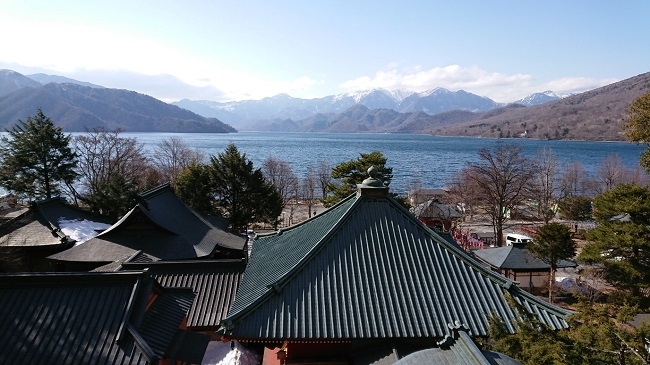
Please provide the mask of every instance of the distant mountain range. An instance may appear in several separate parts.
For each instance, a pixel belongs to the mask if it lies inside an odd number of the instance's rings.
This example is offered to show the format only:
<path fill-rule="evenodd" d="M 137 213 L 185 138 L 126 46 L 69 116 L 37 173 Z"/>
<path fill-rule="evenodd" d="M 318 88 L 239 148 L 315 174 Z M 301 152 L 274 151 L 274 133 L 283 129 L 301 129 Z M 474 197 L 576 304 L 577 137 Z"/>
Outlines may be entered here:
<path fill-rule="evenodd" d="M 454 92 L 440 88 L 421 93 L 412 93 L 379 89 L 312 99 L 295 98 L 282 94 L 260 100 L 251 100 L 223 103 L 208 101 L 180 100 L 172 105 L 133 91 L 112 89 L 61 77 L 41 74 L 26 76 L 7 70 L 0 70 L 0 127 L 9 128 L 21 119 L 34 114 L 39 106 L 67 131 L 79 131 L 100 126 L 109 129 L 119 128 L 126 131 L 157 132 L 236 132 L 231 125 L 243 130 L 304 132 L 325 132 L 422 133 L 438 135 L 507 138 L 618 140 L 624 139 L 621 127 L 629 105 L 633 100 L 650 91 L 650 73 L 642 74 L 613 84 L 576 95 L 558 95 L 550 91 L 533 94 L 507 106 L 462 90 Z"/>
<path fill-rule="evenodd" d="M 486 98 L 462 90 L 454 92 L 441 88 L 437 88 L 424 92 L 418 93 L 377 89 L 349 94 L 334 95 L 312 99 L 293 98 L 286 94 L 282 94 L 258 100 L 249 100 L 223 103 L 214 101 L 200 100 L 196 101 L 185 99 L 172 103 L 201 115 L 217 118 L 242 130 L 266 130 L 275 126 L 283 120 L 290 120 L 294 121 L 311 118 L 321 114 L 342 113 L 353 106 L 362 105 L 371 110 L 380 109 L 388 109 L 400 113 L 415 113 L 420 112 L 431 115 L 457 110 L 476 112 L 488 111 L 505 105 Z M 548 91 L 543 93 L 537 93 L 515 102 L 526 106 L 532 106 L 561 98 L 552 92 Z"/>
<path fill-rule="evenodd" d="M 111 89 L 60 77 L 39 74 L 28 77 L 10 70 L 0 70 L 0 129 L 10 129 L 19 121 L 36 114 L 38 107 L 67 132 L 83 131 L 100 127 L 110 130 L 120 129 L 127 132 L 205 132 L 222 133 L 237 132 L 234 128 L 214 118 L 207 118 L 182 108 L 168 104 L 149 96 L 126 90 Z"/>
<path fill-rule="evenodd" d="M 624 140 L 622 125 L 629 106 L 632 101 L 650 91 L 650 73 L 645 73 L 610 85 L 575 95 L 557 95 L 550 91 L 533 94 L 507 106 L 464 91 L 453 92 L 440 88 L 424 93 L 414 93 L 408 96 L 380 89 L 354 94 L 349 94 L 308 100 L 292 98 L 287 95 L 281 95 L 256 101 L 246 101 L 226 103 L 182 100 L 174 104 L 196 111 L 204 115 L 212 115 L 245 129 L 264 131 L 408 133 L 423 133 L 437 135 L 501 138 L 569 139 L 588 140 Z"/>

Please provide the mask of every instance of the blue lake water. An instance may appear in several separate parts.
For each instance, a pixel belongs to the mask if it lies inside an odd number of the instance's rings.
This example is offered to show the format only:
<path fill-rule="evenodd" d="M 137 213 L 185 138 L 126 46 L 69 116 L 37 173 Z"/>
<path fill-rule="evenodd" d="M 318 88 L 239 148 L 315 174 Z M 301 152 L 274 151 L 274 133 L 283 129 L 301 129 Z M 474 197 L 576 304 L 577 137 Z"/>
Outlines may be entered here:
<path fill-rule="evenodd" d="M 255 167 L 260 167 L 265 159 L 272 156 L 290 163 L 295 173 L 301 177 L 305 175 L 308 167 L 325 159 L 332 167 L 341 162 L 358 158 L 360 153 L 379 151 L 388 158 L 387 165 L 393 168 L 393 179 L 390 189 L 403 194 L 416 179 L 423 187 L 432 188 L 445 186 L 453 175 L 467 164 L 478 160 L 478 150 L 485 147 L 489 148 L 494 147 L 499 140 L 495 139 L 460 137 L 439 137 L 428 135 L 402 134 L 361 134 L 241 132 L 231 134 L 182 133 L 123 133 L 122 137 L 136 137 L 148 152 L 160 141 L 173 136 L 181 137 L 189 146 L 200 149 L 208 156 L 223 152 L 228 144 L 233 143 L 254 163 Z M 554 141 L 525 139 L 501 140 L 502 142 L 521 145 L 527 157 L 534 157 L 540 149 L 547 147 L 552 149 L 557 157 L 560 167 L 578 161 L 582 164 L 589 173 L 593 174 L 604 159 L 610 155 L 619 155 L 626 166 L 632 168 L 638 166 L 638 158 L 646 147 L 626 142 Z"/>

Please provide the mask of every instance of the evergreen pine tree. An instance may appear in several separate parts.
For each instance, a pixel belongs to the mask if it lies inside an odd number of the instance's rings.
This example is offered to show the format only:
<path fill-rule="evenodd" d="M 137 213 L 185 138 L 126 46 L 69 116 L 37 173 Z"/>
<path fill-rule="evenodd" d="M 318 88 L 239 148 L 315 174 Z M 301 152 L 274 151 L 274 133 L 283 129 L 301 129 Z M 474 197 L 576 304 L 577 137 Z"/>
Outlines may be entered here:
<path fill-rule="evenodd" d="M 650 172 L 650 92 L 648 92 L 634 101 L 633 101 L 628 110 L 629 116 L 624 126 L 627 138 L 631 141 L 644 144 L 649 147 L 645 150 L 640 159 L 639 164 L 648 172 Z"/>
<path fill-rule="evenodd" d="M 70 137 L 63 134 L 61 127 L 56 127 L 51 119 L 45 115 L 40 108 L 34 117 L 28 117 L 26 121 L 20 121 L 11 130 L 7 130 L 10 138 L 4 136 L 0 138 L 0 185 L 9 191 L 31 200 L 36 199 L 50 198 L 61 193 L 61 184 L 71 184 L 76 177 L 75 168 L 77 164 L 76 157 L 70 146 Z"/>
<path fill-rule="evenodd" d="M 551 222 L 540 227 L 536 233 L 532 242 L 527 244 L 527 247 L 533 255 L 549 265 L 551 269 L 549 277 L 549 301 L 553 303 L 553 285 L 555 281 L 555 274 L 560 261 L 572 259 L 576 253 L 576 244 L 571 237 L 570 229 L 563 224 L 555 222 Z"/>
<path fill-rule="evenodd" d="M 588 233 L 589 242 L 583 249 L 578 257 L 579 261 L 590 263 L 601 263 L 604 267 L 605 279 L 619 289 L 628 290 L 635 296 L 639 296 L 642 289 L 650 288 L 650 188 L 629 184 L 624 184 L 595 197 L 593 204 L 594 208 L 594 216 L 598 225 Z"/>
<path fill-rule="evenodd" d="M 277 227 L 277 217 L 281 214 L 283 207 L 282 198 L 273 185 L 265 179 L 260 169 L 254 169 L 252 161 L 248 160 L 245 154 L 241 154 L 234 144 L 229 144 L 223 153 L 211 157 L 210 171 L 211 175 L 211 183 L 218 208 L 224 216 L 230 220 L 231 229 L 238 231 L 246 229 L 248 225 L 254 222 L 268 222 Z"/>
<path fill-rule="evenodd" d="M 190 164 L 188 167 L 182 170 L 174 182 L 174 186 L 177 196 L 191 208 L 200 213 L 207 214 L 214 214 L 213 200 L 214 202 L 213 193 L 210 184 L 210 170 L 208 166 L 200 163 L 195 162 Z"/>
<path fill-rule="evenodd" d="M 393 177 L 392 172 L 392 168 L 386 166 L 387 159 L 380 151 L 374 151 L 370 153 L 361 153 L 358 159 L 340 163 L 332 169 L 332 177 L 334 181 L 330 182 L 328 186 L 328 192 L 332 194 L 323 198 L 323 203 L 326 207 L 330 207 L 355 192 L 358 184 L 362 183 L 368 176 L 367 171 L 371 166 L 375 166 L 378 170 L 380 178 L 388 185 Z"/>

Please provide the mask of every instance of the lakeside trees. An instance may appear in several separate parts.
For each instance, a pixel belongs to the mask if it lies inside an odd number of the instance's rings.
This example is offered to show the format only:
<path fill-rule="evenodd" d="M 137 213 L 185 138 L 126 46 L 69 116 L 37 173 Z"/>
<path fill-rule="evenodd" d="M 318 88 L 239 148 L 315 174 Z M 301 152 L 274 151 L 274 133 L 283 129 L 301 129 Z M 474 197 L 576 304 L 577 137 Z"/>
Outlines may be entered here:
<path fill-rule="evenodd" d="M 583 249 L 578 257 L 579 261 L 592 264 L 597 263 L 602 265 L 606 280 L 617 288 L 630 291 L 633 296 L 639 297 L 642 291 L 650 288 L 650 188 L 625 183 L 597 196 L 593 202 L 594 209 L 593 213 L 598 225 L 588 233 L 589 242 Z"/>
<path fill-rule="evenodd" d="M 293 224 L 293 217 L 300 199 L 300 180 L 296 174 L 293 171 L 290 164 L 286 161 L 280 159 L 273 156 L 270 156 L 263 162 L 261 170 L 265 177 L 275 188 L 282 199 L 283 206 L 288 207 L 288 220 L 289 224 Z"/>
<path fill-rule="evenodd" d="M 281 214 L 283 207 L 282 197 L 272 183 L 265 179 L 260 169 L 254 169 L 252 161 L 248 160 L 245 153 L 241 154 L 234 144 L 229 144 L 224 152 L 210 158 L 209 170 L 210 176 L 210 182 L 217 210 L 225 217 L 229 219 L 232 229 L 236 231 L 245 230 L 250 223 L 263 221 L 277 227 L 277 217 Z"/>
<path fill-rule="evenodd" d="M 62 128 L 54 126 L 53 121 L 39 108 L 35 116 L 30 116 L 24 121 L 19 120 L 17 125 L 8 131 L 10 138 L 4 136 L 0 137 L 0 185 L 12 192 L 31 200 L 50 198 L 61 193 L 62 186 L 70 186 L 78 174 L 74 171 L 77 164 L 77 157 L 70 146 L 71 137 L 63 134 Z"/>
<path fill-rule="evenodd" d="M 172 136 L 159 142 L 154 148 L 152 156 L 153 164 L 159 172 L 161 180 L 174 183 L 179 174 L 191 164 L 196 163 L 200 163 L 204 158 L 203 153 L 199 150 L 190 148 L 182 138 L 177 136 Z"/>
<path fill-rule="evenodd" d="M 534 172 L 531 161 L 523 156 L 521 147 L 517 145 L 508 145 L 498 142 L 494 149 L 482 148 L 478 154 L 481 162 L 470 164 L 468 177 L 473 180 L 483 203 L 483 207 L 492 221 L 497 245 L 501 246 L 503 242 L 503 228 L 509 217 L 509 210 L 521 202 L 530 193 L 529 189 L 534 177 Z"/>
<path fill-rule="evenodd" d="M 156 171 L 143 153 L 142 145 L 134 138 L 125 138 L 120 136 L 120 131 L 108 131 L 101 129 L 96 129 L 83 135 L 79 135 L 74 138 L 74 147 L 79 157 L 78 170 L 79 177 L 78 186 L 74 195 L 94 212 L 117 219 L 130 210 L 136 203 L 138 193 L 159 184 L 160 180 Z"/>
<path fill-rule="evenodd" d="M 554 216 L 555 212 L 552 206 L 554 202 L 557 188 L 556 179 L 556 172 L 558 163 L 557 158 L 552 149 L 546 147 L 537 152 L 532 190 L 532 197 L 537 203 L 537 212 L 538 218 L 542 219 L 545 224 L 549 222 Z"/>
<path fill-rule="evenodd" d="M 559 263 L 563 260 L 571 260 L 576 254 L 576 244 L 572 238 L 569 228 L 564 224 L 556 222 L 543 224 L 537 231 L 532 242 L 528 243 L 526 247 L 533 255 L 549 265 L 550 269 L 548 292 L 548 296 L 549 302 L 553 303 L 553 286 L 555 282 L 555 276 Z"/>
<path fill-rule="evenodd" d="M 179 174 L 173 185 L 177 196 L 191 208 L 200 213 L 205 214 L 215 214 L 215 210 L 213 204 L 214 199 L 210 182 L 210 175 L 209 166 L 198 162 L 191 164 L 184 169 Z"/>

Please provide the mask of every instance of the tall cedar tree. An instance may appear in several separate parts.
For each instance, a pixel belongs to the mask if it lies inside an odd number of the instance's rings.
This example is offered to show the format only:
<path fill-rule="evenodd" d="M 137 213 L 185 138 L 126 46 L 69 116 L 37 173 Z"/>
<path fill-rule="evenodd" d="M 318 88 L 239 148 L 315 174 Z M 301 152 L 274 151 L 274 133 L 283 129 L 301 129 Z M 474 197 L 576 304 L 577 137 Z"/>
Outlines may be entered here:
<path fill-rule="evenodd" d="M 543 225 L 537 231 L 532 242 L 527 244 L 527 247 L 533 255 L 552 267 L 549 277 L 549 301 L 553 303 L 553 285 L 555 281 L 555 274 L 560 261 L 572 259 L 576 254 L 576 244 L 571 237 L 571 233 L 568 227 L 560 223 L 552 222 Z"/>
<path fill-rule="evenodd" d="M 0 156 L 0 185 L 19 196 L 35 199 L 50 198 L 61 193 L 61 183 L 71 185 L 76 177 L 75 168 L 77 164 L 76 157 L 70 146 L 70 137 L 63 134 L 61 127 L 55 127 L 53 121 L 42 112 L 39 108 L 35 117 L 28 117 L 26 121 L 20 121 L 10 130 L 6 130 L 11 138 L 1 137 Z"/>
<path fill-rule="evenodd" d="M 211 174 L 211 184 L 214 190 L 217 207 L 225 217 L 229 219 L 231 227 L 234 231 L 240 231 L 246 229 L 252 222 L 265 222 L 270 223 L 275 227 L 278 223 L 277 218 L 282 213 L 283 207 L 282 197 L 274 186 L 265 179 L 260 169 L 254 169 L 252 161 L 248 160 L 245 154 L 241 154 L 233 143 L 226 147 L 225 151 L 217 156 L 211 156 L 210 170 Z"/>
<path fill-rule="evenodd" d="M 649 146 L 642 155 L 639 162 L 642 167 L 648 172 L 650 172 L 650 91 L 644 95 L 633 101 L 628 110 L 629 116 L 624 125 L 627 138 L 631 141 L 645 144 Z"/>
<path fill-rule="evenodd" d="M 375 166 L 378 170 L 379 176 L 387 186 L 392 179 L 392 168 L 386 166 L 387 159 L 380 151 L 374 151 L 367 154 L 361 153 L 358 159 L 340 163 L 332 169 L 331 175 L 334 180 L 329 182 L 328 187 L 328 195 L 323 198 L 323 204 L 327 207 L 332 206 L 355 192 L 358 184 L 362 183 L 368 176 L 367 171 L 371 166 Z"/>
<path fill-rule="evenodd" d="M 637 298 L 644 289 L 650 288 L 650 188 L 628 184 L 624 184 L 595 197 L 593 204 L 594 216 L 597 222 L 597 227 L 587 233 L 589 243 L 585 246 L 578 257 L 579 261 L 590 263 L 601 263 L 604 267 L 605 279 L 619 289 L 628 290 Z"/>
<path fill-rule="evenodd" d="M 177 196 L 191 208 L 200 213 L 205 214 L 214 214 L 214 195 L 210 183 L 210 169 L 208 165 L 195 162 L 180 172 L 174 182 L 174 186 Z"/>
<path fill-rule="evenodd" d="M 488 215 L 491 217 L 498 246 L 503 244 L 503 228 L 508 219 L 508 211 L 515 207 L 530 195 L 530 190 L 535 174 L 530 160 L 524 157 L 521 146 L 515 145 L 507 145 L 499 142 L 493 150 L 486 148 L 481 149 L 478 153 L 481 161 L 470 165 L 468 177 L 473 180 L 479 191 L 480 198 Z"/>

